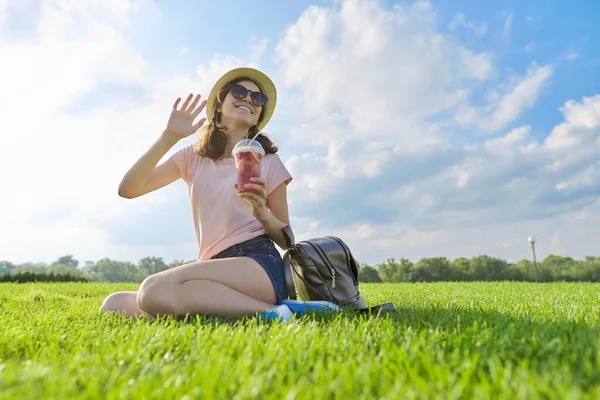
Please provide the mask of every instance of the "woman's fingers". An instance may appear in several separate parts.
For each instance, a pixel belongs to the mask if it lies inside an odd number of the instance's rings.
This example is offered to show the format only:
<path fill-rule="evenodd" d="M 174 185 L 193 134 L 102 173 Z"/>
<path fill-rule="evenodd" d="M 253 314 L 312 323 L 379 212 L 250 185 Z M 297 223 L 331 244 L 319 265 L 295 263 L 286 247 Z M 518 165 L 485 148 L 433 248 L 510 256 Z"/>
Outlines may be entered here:
<path fill-rule="evenodd" d="M 193 102 L 190 105 L 186 110 L 186 112 L 191 113 L 193 112 L 200 98 L 200 96 L 198 93 L 194 98 Z"/>
<path fill-rule="evenodd" d="M 205 107 L 207 103 L 207 100 L 204 100 L 192 114 L 194 117 L 195 118 Z"/>
<path fill-rule="evenodd" d="M 266 183 L 264 179 L 259 177 L 253 177 L 249 179 L 254 182 L 263 186 L 265 186 L 265 182 Z"/>
<path fill-rule="evenodd" d="M 258 206 L 262 206 L 266 205 L 266 201 L 263 197 L 256 194 L 252 192 L 245 191 L 240 193 L 240 198 L 245 198 L 256 204 Z"/>
<path fill-rule="evenodd" d="M 202 127 L 206 120 L 206 118 L 201 118 L 198 123 L 192 126 L 193 133 L 194 132 L 195 132 Z"/>
<path fill-rule="evenodd" d="M 188 107 L 189 103 L 193 96 L 191 93 L 190 93 L 183 104 L 181 109 L 182 111 L 186 111 Z"/>
<path fill-rule="evenodd" d="M 179 110 L 178 110 L 178 106 L 181 101 L 181 97 L 178 97 L 173 105 L 173 111 L 181 111 L 191 114 L 194 118 L 198 116 L 200 112 L 204 109 L 207 103 L 207 100 L 202 101 L 198 107 L 196 107 L 201 97 L 199 93 L 194 97 L 193 94 L 189 94 L 185 101 Z M 193 97 L 194 98 L 193 103 L 189 104 Z"/>
<path fill-rule="evenodd" d="M 266 192 L 263 186 L 261 185 L 250 183 L 246 184 L 244 186 L 245 189 L 253 189 L 257 191 L 261 197 L 261 198 L 265 199 L 266 197 Z"/>

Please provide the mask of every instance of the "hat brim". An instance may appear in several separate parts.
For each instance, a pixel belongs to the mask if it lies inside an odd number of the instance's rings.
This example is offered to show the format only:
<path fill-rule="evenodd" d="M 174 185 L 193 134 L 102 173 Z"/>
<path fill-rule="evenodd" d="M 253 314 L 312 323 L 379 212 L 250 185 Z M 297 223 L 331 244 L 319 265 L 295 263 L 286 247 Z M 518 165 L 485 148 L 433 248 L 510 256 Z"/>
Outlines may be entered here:
<path fill-rule="evenodd" d="M 245 68 L 237 68 L 230 71 L 223 75 L 214 85 L 209 95 L 207 103 L 206 110 L 208 121 L 212 121 L 214 112 L 214 108 L 217 94 L 225 85 L 234 80 L 241 78 L 245 78 L 256 83 L 262 93 L 268 97 L 268 100 L 263 107 L 263 118 L 257 125 L 259 132 L 267 125 L 273 114 L 277 100 L 277 92 L 274 84 L 268 76 L 262 72 L 252 68 L 243 67 Z"/>

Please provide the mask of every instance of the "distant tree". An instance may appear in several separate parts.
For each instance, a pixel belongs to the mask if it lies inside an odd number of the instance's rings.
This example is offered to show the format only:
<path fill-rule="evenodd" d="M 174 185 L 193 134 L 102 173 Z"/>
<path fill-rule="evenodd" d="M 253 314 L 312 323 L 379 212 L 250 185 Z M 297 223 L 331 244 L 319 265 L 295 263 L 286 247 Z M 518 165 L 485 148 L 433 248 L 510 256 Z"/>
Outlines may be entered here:
<path fill-rule="evenodd" d="M 138 264 L 138 268 L 140 273 L 145 277 L 168 269 L 168 267 L 164 262 L 162 257 L 146 257 L 141 260 Z"/>
<path fill-rule="evenodd" d="M 359 282 L 383 282 L 377 270 L 373 267 L 365 263 L 361 263 L 359 270 Z"/>
<path fill-rule="evenodd" d="M 507 279 L 507 273 L 509 266 L 506 261 L 498 258 L 481 255 L 471 259 L 471 278 L 475 281 L 494 281 Z"/>
<path fill-rule="evenodd" d="M 401 273 L 402 275 L 402 281 L 405 282 L 409 282 L 412 280 L 412 276 L 414 272 L 414 266 L 413 262 L 406 258 L 401 258 L 399 261 Z"/>
<path fill-rule="evenodd" d="M 81 268 L 82 274 L 87 280 L 97 282 L 95 281 L 100 281 L 102 280 L 100 275 L 98 271 L 96 263 L 88 260 L 85 263 Z"/>
<path fill-rule="evenodd" d="M 566 280 L 570 280 L 569 277 L 570 271 L 577 272 L 577 264 L 582 264 L 569 257 L 565 257 L 557 255 L 548 255 L 539 265 L 541 271 L 540 280 L 545 281 Z"/>
<path fill-rule="evenodd" d="M 67 275 L 80 276 L 82 275 L 82 271 L 81 271 L 75 266 L 71 264 L 72 265 L 57 263 L 53 263 L 48 269 L 48 273 L 52 273 L 62 275 Z"/>
<path fill-rule="evenodd" d="M 72 274 L 36 273 L 27 271 L 13 274 L 7 274 L 0 276 L 0 282 L 14 282 L 18 283 L 37 282 L 88 282 L 80 276 L 70 275 Z"/>
<path fill-rule="evenodd" d="M 72 255 L 61 256 L 55 263 L 52 264 L 60 264 L 68 266 L 73 266 L 71 267 L 77 268 L 79 264 L 79 261 L 75 259 Z"/>
<path fill-rule="evenodd" d="M 395 282 L 410 281 L 413 267 L 413 265 L 411 261 L 403 257 L 399 262 L 396 262 L 394 258 L 390 258 L 383 263 L 379 264 L 376 266 L 382 281 L 387 282 Z"/>
<path fill-rule="evenodd" d="M 28 263 L 24 263 L 16 265 L 14 269 L 10 272 L 13 273 L 25 272 L 38 273 L 44 273 L 48 272 L 48 265 L 45 263 L 36 263 L 26 262 Z"/>
<path fill-rule="evenodd" d="M 600 282 L 600 257 L 589 257 L 589 255 L 583 263 L 583 268 L 584 272 L 583 275 L 586 281 L 595 282 Z"/>
<path fill-rule="evenodd" d="M 0 275 L 7 273 L 15 269 L 15 265 L 7 261 L 0 261 Z"/>
<path fill-rule="evenodd" d="M 529 260 L 523 259 L 513 264 L 499 258 L 481 255 L 470 259 L 462 257 L 451 261 L 444 257 L 423 258 L 414 264 L 406 258 L 397 259 L 389 258 L 384 262 L 373 266 L 361 262 L 359 270 L 359 281 L 364 282 L 405 282 L 428 281 L 493 281 L 497 280 L 536 281 L 535 265 Z M 8 261 L 0 261 L 0 277 L 18 275 L 18 281 L 60 280 L 66 277 L 82 278 L 88 281 L 133 282 L 140 282 L 148 276 L 168 269 L 196 262 L 195 259 L 186 260 L 176 259 L 166 265 L 162 257 L 146 257 L 136 263 L 117 261 L 105 258 L 96 262 L 87 261 L 80 268 L 79 263 L 71 254 L 59 258 L 51 264 L 30 262 L 15 264 Z M 570 257 L 555 255 L 549 255 L 537 265 L 539 279 L 542 283 L 560 280 L 571 281 L 600 282 L 600 256 L 586 256 L 584 260 L 576 260 Z"/>
<path fill-rule="evenodd" d="M 107 258 L 105 258 L 95 263 L 95 271 L 99 280 L 113 282 L 140 282 L 140 277 L 136 265 L 130 262 L 115 261 Z"/>
<path fill-rule="evenodd" d="M 168 269 L 191 263 L 196 262 L 199 260 L 192 259 L 190 260 L 176 259 L 169 263 L 167 267 Z"/>
<path fill-rule="evenodd" d="M 600 257 L 595 257 L 587 256 L 584 261 L 576 261 L 567 265 L 563 265 L 561 268 L 561 274 L 558 279 L 570 281 L 600 282 Z"/>
<path fill-rule="evenodd" d="M 451 280 L 456 281 L 466 281 L 470 279 L 470 272 L 471 264 L 469 259 L 463 257 L 453 260 L 450 264 L 450 272 Z"/>
<path fill-rule="evenodd" d="M 444 257 L 435 257 L 431 258 L 423 258 L 414 266 L 413 279 L 415 281 L 423 281 L 427 282 L 436 281 L 446 281 L 451 280 L 451 274 L 450 263 L 448 259 Z"/>
<path fill-rule="evenodd" d="M 519 281 L 535 281 L 536 278 L 535 273 L 534 263 L 526 259 L 522 259 L 516 263 L 508 266 L 506 274 L 508 280 Z"/>

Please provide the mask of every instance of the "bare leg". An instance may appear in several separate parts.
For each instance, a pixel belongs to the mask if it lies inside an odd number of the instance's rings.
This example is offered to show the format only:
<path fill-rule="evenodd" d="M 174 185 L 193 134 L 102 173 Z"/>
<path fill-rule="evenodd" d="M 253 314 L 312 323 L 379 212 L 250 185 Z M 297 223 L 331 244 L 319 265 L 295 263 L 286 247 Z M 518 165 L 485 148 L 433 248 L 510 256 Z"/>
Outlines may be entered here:
<path fill-rule="evenodd" d="M 195 262 L 161 272 L 147 277 L 142 284 L 137 295 L 137 303 L 142 310 L 151 315 L 172 315 L 183 316 L 187 314 L 230 315 L 254 315 L 275 307 L 276 297 L 271 281 L 262 267 L 254 260 L 244 257 L 232 258 Z"/>
<path fill-rule="evenodd" d="M 126 292 L 115 292 L 108 296 L 103 302 L 100 308 L 100 312 L 115 312 L 120 313 L 126 316 L 137 317 L 154 318 L 145 312 L 138 306 L 136 298 L 137 296 L 137 291 L 128 291 Z"/>
<path fill-rule="evenodd" d="M 263 302 L 233 289 L 218 282 L 206 280 L 191 280 L 178 285 L 176 290 L 172 285 L 159 285 L 150 290 L 149 296 L 142 298 L 141 304 L 151 315 L 172 315 L 180 317 L 187 315 L 211 315 L 234 316 L 255 315 L 276 306 Z"/>

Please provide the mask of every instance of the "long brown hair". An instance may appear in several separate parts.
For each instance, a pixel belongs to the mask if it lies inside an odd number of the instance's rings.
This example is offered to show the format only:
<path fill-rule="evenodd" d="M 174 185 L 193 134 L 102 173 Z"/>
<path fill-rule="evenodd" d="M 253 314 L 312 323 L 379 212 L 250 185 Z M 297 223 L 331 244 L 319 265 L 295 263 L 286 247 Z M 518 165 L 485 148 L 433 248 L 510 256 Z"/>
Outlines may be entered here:
<path fill-rule="evenodd" d="M 217 98 L 214 103 L 213 118 L 204 130 L 205 131 L 194 146 L 195 152 L 201 156 L 217 160 L 223 159 L 225 155 L 225 150 L 227 145 L 228 139 L 226 132 L 226 128 L 221 122 L 221 113 L 218 109 L 233 84 L 249 79 L 244 78 L 240 78 L 227 83 L 217 94 Z M 256 139 L 262 146 L 266 154 L 274 154 L 278 151 L 278 147 L 265 135 L 261 133 Z M 251 138 L 259 131 L 255 124 L 249 130 L 245 138 Z M 258 119 L 259 123 L 263 118 L 264 106 Z"/>

